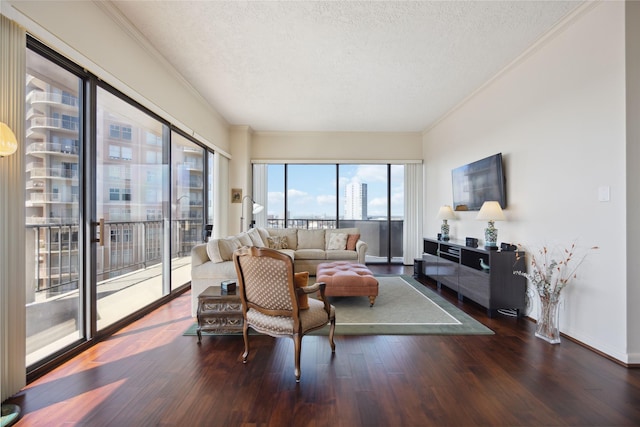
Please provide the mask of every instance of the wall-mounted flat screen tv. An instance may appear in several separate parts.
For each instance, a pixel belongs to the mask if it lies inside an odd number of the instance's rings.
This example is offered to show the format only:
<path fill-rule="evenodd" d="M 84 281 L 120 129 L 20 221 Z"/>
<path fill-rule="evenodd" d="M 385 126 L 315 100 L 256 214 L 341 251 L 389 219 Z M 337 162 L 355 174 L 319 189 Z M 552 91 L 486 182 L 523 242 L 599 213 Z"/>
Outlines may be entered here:
<path fill-rule="evenodd" d="M 453 202 L 454 210 L 460 211 L 469 210 L 479 210 L 485 201 L 498 201 L 503 209 L 506 208 L 506 181 L 503 170 L 502 155 L 503 154 L 499 153 L 452 170 L 453 194 Z"/>

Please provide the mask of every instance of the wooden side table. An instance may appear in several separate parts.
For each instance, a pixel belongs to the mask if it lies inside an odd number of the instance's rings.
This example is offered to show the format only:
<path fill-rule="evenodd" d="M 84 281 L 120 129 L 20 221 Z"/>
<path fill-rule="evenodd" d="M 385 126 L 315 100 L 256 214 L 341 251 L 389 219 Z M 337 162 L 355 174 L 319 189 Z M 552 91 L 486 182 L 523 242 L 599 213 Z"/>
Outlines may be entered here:
<path fill-rule="evenodd" d="M 243 320 L 242 305 L 240 297 L 236 292 L 223 292 L 220 286 L 210 286 L 201 293 L 198 297 L 197 319 L 198 323 L 197 332 L 199 344 L 201 341 L 202 331 L 217 332 L 217 333 L 242 332 L 243 328 Z"/>

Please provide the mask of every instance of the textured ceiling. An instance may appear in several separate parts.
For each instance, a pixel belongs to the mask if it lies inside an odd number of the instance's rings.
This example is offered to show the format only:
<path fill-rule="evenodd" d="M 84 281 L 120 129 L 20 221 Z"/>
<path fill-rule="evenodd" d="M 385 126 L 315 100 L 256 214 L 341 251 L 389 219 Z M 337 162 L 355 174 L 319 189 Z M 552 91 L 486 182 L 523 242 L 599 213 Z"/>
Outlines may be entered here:
<path fill-rule="evenodd" d="M 460 1 L 362 2 L 340 1 L 315 2 L 263 1 L 258 2 L 220 1 L 129 1 L 111 2 L 132 26 L 231 124 L 248 125 L 256 130 L 291 131 L 422 131 L 435 122 L 521 54 L 581 3 L 577 1 Z"/>

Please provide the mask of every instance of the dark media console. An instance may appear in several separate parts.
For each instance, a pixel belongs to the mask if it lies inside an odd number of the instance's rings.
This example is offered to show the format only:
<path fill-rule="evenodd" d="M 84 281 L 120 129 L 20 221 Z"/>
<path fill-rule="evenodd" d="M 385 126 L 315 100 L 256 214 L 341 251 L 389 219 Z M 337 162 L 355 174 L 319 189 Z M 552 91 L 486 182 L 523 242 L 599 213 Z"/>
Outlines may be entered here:
<path fill-rule="evenodd" d="M 460 300 L 467 298 L 486 308 L 488 316 L 492 317 L 498 309 L 515 309 L 518 316 L 523 316 L 526 305 L 525 298 L 527 283 L 524 277 L 512 273 L 516 271 L 525 271 L 526 267 L 524 253 L 520 251 L 499 251 L 465 246 L 464 242 L 457 243 L 452 241 L 445 242 L 434 239 L 423 238 L 422 273 L 436 281 L 439 289 L 443 285 L 457 292 Z"/>

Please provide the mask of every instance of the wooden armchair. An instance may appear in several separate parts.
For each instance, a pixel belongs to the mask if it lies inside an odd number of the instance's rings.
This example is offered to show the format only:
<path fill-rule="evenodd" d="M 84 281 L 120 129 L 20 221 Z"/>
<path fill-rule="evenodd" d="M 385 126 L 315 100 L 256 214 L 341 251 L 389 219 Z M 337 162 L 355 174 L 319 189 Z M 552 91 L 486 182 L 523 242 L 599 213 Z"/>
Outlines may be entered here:
<path fill-rule="evenodd" d="M 268 248 L 247 247 L 236 250 L 233 257 L 238 279 L 239 294 L 242 301 L 244 319 L 243 334 L 245 345 L 242 363 L 246 363 L 249 352 L 249 343 L 248 328 L 250 327 L 261 333 L 276 337 L 288 336 L 294 340 L 295 354 L 295 372 L 296 382 L 300 381 L 300 358 L 302 337 L 309 332 L 323 327 L 330 323 L 329 341 L 332 351 L 335 352 L 334 336 L 335 328 L 335 308 L 327 302 L 324 296 L 325 283 L 319 283 L 304 287 L 295 287 L 293 262 L 290 256 Z M 300 309 L 299 298 L 318 291 L 319 291 L 323 301 L 308 297 L 309 309 Z"/>

